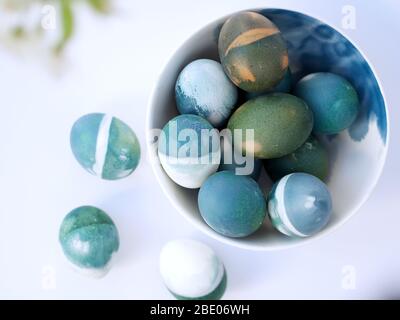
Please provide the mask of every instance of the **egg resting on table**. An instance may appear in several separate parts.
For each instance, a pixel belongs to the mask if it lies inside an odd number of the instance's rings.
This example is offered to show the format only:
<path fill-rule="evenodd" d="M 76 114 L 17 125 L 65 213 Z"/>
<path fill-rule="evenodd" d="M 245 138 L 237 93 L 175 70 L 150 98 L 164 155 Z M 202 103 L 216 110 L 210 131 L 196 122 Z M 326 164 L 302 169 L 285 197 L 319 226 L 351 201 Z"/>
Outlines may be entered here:
<path fill-rule="evenodd" d="M 329 163 L 328 152 L 315 136 L 310 136 L 303 145 L 292 153 L 283 157 L 264 161 L 265 168 L 268 174 L 273 180 L 277 180 L 291 173 L 300 172 L 308 173 L 315 176 L 324 181 L 327 177 L 329 168 Z"/>
<path fill-rule="evenodd" d="M 187 114 L 178 116 L 169 121 L 163 129 L 159 139 L 158 148 L 158 154 L 162 167 L 170 178 L 179 185 L 188 188 L 199 188 L 202 184 L 209 176 L 217 171 L 220 163 L 221 152 L 220 147 L 220 140 L 218 132 L 213 128 L 209 122 L 200 116 Z"/>
<path fill-rule="evenodd" d="M 119 238 L 118 231 L 114 223 L 108 215 L 103 211 L 97 208 L 90 206 L 83 206 L 73 210 L 66 216 L 62 222 L 59 233 L 59 240 L 64 253 L 67 258 L 75 267 L 82 274 L 94 277 L 102 277 L 109 271 L 111 259 L 114 253 L 118 251 L 119 247 Z"/>
<path fill-rule="evenodd" d="M 72 151 L 76 159 L 82 167 L 92 174 L 107 180 L 114 180 L 126 177 L 132 173 L 136 168 L 140 159 L 140 144 L 134 132 L 122 121 L 114 117 L 101 113 L 92 113 L 81 117 L 73 125 L 70 136 L 70 142 Z"/>
<path fill-rule="evenodd" d="M 224 24 L 220 32 L 218 43 L 218 47 L 220 59 L 225 71 L 234 84 L 248 92 L 261 92 L 273 89 L 283 79 L 288 66 L 288 54 L 285 42 L 278 28 L 268 19 L 262 15 L 254 12 L 241 12 L 230 17 Z"/>
<path fill-rule="evenodd" d="M 200 242 L 186 239 L 169 241 L 162 249 L 160 256 L 160 271 L 164 282 L 169 291 L 179 300 L 217 300 L 222 297 L 226 289 L 227 279 L 224 265 L 212 249 Z"/>
<path fill-rule="evenodd" d="M 235 175 L 235 173 L 230 171 L 221 171 L 213 175 L 207 179 L 201 188 L 198 197 L 198 204 L 201 215 L 207 224 L 215 231 L 225 236 L 232 237 L 246 237 L 258 230 L 261 226 L 266 216 L 266 200 L 257 183 L 251 177 Z"/>
<path fill-rule="evenodd" d="M 277 182 L 270 193 L 268 200 L 268 211 L 274 227 L 282 233 L 294 237 L 307 237 L 313 235 L 323 229 L 329 221 L 332 211 L 332 203 L 330 194 L 328 188 L 321 180 L 309 174 L 303 173 L 294 173 L 286 176 Z"/>
<path fill-rule="evenodd" d="M 257 93 L 253 93 L 247 92 L 245 95 L 245 99 L 248 100 L 264 95 L 272 93 L 290 93 L 292 88 L 292 74 L 290 68 L 288 68 L 283 79 L 282 79 L 278 85 L 273 88 L 273 89 Z"/>
<path fill-rule="evenodd" d="M 224 138 L 221 142 L 221 162 L 218 171 L 231 171 L 239 175 L 244 175 L 249 176 L 256 181 L 259 179 L 262 167 L 262 160 L 258 159 L 251 156 L 247 157 L 243 156 L 241 153 L 234 149 L 231 141 Z"/>
<path fill-rule="evenodd" d="M 177 107 L 181 114 L 195 114 L 203 117 L 209 121 L 213 126 L 218 127 L 224 124 L 229 117 L 238 99 L 238 91 L 234 84 L 229 79 L 224 72 L 220 63 L 213 60 L 205 59 L 200 59 L 192 62 L 182 70 L 177 80 L 175 88 L 175 92 Z"/>
<path fill-rule="evenodd" d="M 314 130 L 316 133 L 329 134 L 335 134 L 340 132 L 345 129 L 350 127 L 356 118 L 359 110 L 359 100 L 357 92 L 351 84 L 344 78 L 338 75 L 331 73 L 315 73 L 307 76 L 299 81 L 295 88 L 295 94 L 304 100 L 314 112 Z"/>
<path fill-rule="evenodd" d="M 278 93 L 268 95 L 260 96 L 245 103 L 234 112 L 228 123 L 228 128 L 233 132 L 238 129 L 242 131 L 242 144 L 234 137 L 234 146 L 236 150 L 241 150 L 243 154 L 250 154 L 254 152 L 255 157 L 262 159 L 278 158 L 286 155 L 294 151 L 304 143 L 311 133 L 313 126 L 313 115 L 311 110 L 304 101 L 290 94 Z M 254 130 L 254 139 L 247 135 L 246 129 Z"/>

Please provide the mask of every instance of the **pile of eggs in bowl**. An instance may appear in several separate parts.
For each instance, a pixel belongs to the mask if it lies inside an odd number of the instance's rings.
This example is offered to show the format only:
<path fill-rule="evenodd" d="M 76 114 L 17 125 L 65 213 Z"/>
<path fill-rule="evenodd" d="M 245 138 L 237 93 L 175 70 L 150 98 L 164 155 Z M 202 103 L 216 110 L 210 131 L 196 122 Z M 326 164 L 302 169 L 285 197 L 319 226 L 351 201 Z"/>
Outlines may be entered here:
<path fill-rule="evenodd" d="M 325 183 L 329 170 L 329 156 L 320 138 L 325 135 L 334 135 L 350 127 L 355 120 L 359 110 L 359 100 L 357 92 L 349 81 L 336 74 L 324 72 L 309 74 L 295 84 L 292 80 L 288 50 L 280 31 L 269 19 L 255 12 L 241 12 L 230 17 L 223 25 L 218 40 L 219 62 L 207 59 L 201 59 L 190 62 L 179 74 L 175 87 L 176 104 L 180 115 L 170 120 L 164 127 L 158 140 L 158 155 L 163 169 L 174 182 L 184 188 L 199 189 L 198 205 L 201 216 L 212 229 L 227 237 L 239 238 L 249 236 L 259 229 L 268 215 L 277 231 L 292 237 L 307 237 L 315 234 L 326 226 L 332 213 L 332 202 L 330 193 Z M 275 184 L 266 198 L 258 182 L 262 165 Z"/>

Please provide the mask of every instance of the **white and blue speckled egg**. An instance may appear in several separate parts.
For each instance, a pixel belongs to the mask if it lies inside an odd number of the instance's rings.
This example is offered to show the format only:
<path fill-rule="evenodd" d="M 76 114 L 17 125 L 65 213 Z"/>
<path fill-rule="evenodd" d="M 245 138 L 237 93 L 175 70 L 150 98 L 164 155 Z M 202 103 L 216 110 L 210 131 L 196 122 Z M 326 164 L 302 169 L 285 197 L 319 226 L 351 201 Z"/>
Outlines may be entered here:
<path fill-rule="evenodd" d="M 224 72 L 221 64 L 213 60 L 205 59 L 200 59 L 194 61 L 185 67 L 180 74 L 176 82 L 175 91 L 177 107 L 181 114 L 195 114 L 203 117 L 209 121 L 213 126 L 218 127 L 223 125 L 230 116 L 238 98 L 238 91 L 234 84 L 229 79 Z"/>
<path fill-rule="evenodd" d="M 328 222 L 332 212 L 332 203 L 330 193 L 326 185 L 320 180 L 314 176 L 304 173 L 293 173 L 284 177 L 275 184 L 269 196 L 268 203 L 268 207 L 269 215 L 275 228 L 286 235 L 296 237 L 307 237 L 313 235 L 323 229 Z"/>
<path fill-rule="evenodd" d="M 161 165 L 167 174 L 175 183 L 186 188 L 194 189 L 199 188 L 208 177 L 217 171 L 219 166 L 221 157 L 220 140 L 218 132 L 211 126 L 209 122 L 200 116 L 187 114 L 178 116 L 169 121 L 164 127 L 159 138 L 158 149 L 158 154 Z M 209 138 L 204 138 L 206 134 Z"/>
<path fill-rule="evenodd" d="M 216 300 L 221 298 L 225 291 L 226 287 L 227 279 L 224 265 L 212 249 L 204 244 L 197 241 L 186 239 L 169 241 L 163 248 L 160 255 L 160 271 L 164 282 L 169 291 L 179 300 Z"/>

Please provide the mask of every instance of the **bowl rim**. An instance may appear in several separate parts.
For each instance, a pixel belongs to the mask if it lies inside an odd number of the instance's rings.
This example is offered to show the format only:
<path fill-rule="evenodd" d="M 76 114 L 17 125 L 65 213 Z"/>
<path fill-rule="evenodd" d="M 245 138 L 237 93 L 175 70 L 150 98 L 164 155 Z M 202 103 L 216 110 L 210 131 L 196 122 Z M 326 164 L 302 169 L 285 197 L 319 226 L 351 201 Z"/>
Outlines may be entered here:
<path fill-rule="evenodd" d="M 305 12 L 283 8 L 267 7 L 258 7 L 234 11 L 214 20 L 199 28 L 189 36 L 170 54 L 166 58 L 156 78 L 156 82 L 153 84 L 147 106 L 146 119 L 146 143 L 148 155 L 152 170 L 156 177 L 158 183 L 169 201 L 178 212 L 182 216 L 194 226 L 210 237 L 223 243 L 242 249 L 254 251 L 278 251 L 296 248 L 310 243 L 336 231 L 357 214 L 370 197 L 373 191 L 376 187 L 382 175 L 383 170 L 386 163 L 388 151 L 390 144 L 390 121 L 389 110 L 386 97 L 383 88 L 381 80 L 374 66 L 368 58 L 351 37 L 336 28 L 319 17 Z M 150 153 L 154 147 L 151 140 L 150 131 L 152 130 L 151 119 L 155 107 L 157 94 L 156 90 L 159 84 L 160 79 L 173 57 L 195 36 L 205 30 L 237 13 L 247 11 L 253 11 L 258 12 L 262 10 L 282 10 L 304 15 L 317 20 L 332 28 L 352 44 L 357 50 L 371 69 L 377 83 L 382 96 L 385 110 L 386 126 L 386 139 L 384 147 L 383 156 L 375 179 L 370 185 L 367 192 L 354 208 L 342 219 L 337 222 L 334 226 L 328 226 L 312 237 L 304 238 L 299 241 L 287 242 L 270 246 L 252 244 L 247 242 L 240 242 L 239 239 L 226 237 L 217 233 L 205 224 L 201 224 L 197 221 L 176 201 L 172 197 L 166 186 L 162 180 L 161 173 L 158 169 L 159 164 Z"/>

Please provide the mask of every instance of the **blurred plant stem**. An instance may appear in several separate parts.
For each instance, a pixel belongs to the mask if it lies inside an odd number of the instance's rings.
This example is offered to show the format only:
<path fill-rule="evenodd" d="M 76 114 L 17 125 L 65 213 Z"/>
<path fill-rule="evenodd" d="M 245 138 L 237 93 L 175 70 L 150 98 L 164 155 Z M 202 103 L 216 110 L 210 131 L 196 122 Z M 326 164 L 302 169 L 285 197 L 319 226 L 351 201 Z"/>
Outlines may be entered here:
<path fill-rule="evenodd" d="M 57 29 L 57 38 L 51 46 L 53 53 L 58 56 L 62 53 L 77 30 L 75 29 L 76 11 L 79 4 L 86 3 L 94 11 L 98 13 L 105 14 L 111 12 L 111 0 L 17 0 L 0 0 L 0 13 L 1 17 L 0 24 L 0 42 L 4 37 L 1 33 L 5 32 L 12 41 L 19 42 L 39 37 L 45 38 L 46 34 L 42 22 L 45 15 L 55 14 L 54 21 L 57 22 L 53 29 Z M 46 7 L 52 10 L 44 12 Z"/>
<path fill-rule="evenodd" d="M 101 13 L 108 13 L 110 10 L 110 2 L 107 0 L 87 0 L 94 10 L 95 10 Z"/>
<path fill-rule="evenodd" d="M 61 37 L 59 41 L 55 47 L 55 52 L 56 54 L 60 54 L 64 48 L 65 46 L 72 36 L 74 31 L 74 19 L 72 5 L 72 1 L 68 0 L 59 0 L 60 2 L 60 9 L 61 26 L 62 30 Z"/>

